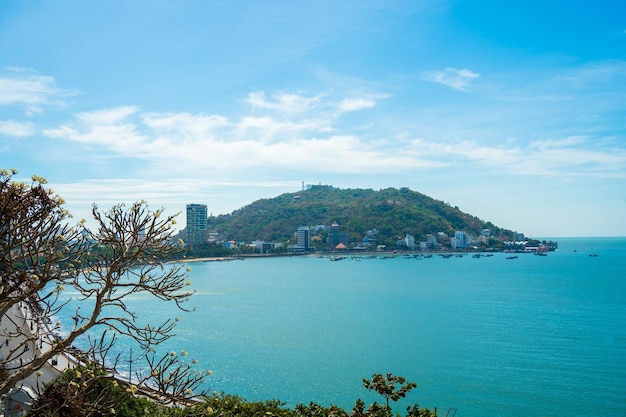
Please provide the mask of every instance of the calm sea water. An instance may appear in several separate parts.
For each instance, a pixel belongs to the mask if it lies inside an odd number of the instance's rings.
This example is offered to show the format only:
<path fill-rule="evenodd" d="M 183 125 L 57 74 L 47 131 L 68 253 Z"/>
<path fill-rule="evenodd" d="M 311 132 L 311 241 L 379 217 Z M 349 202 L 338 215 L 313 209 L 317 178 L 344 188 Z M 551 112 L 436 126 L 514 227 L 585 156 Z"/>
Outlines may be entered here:
<path fill-rule="evenodd" d="M 281 399 L 291 406 L 312 401 L 323 405 L 336 404 L 350 410 L 356 399 L 383 401 L 362 388 L 361 379 L 376 373 L 393 372 L 419 384 L 396 408 L 415 403 L 439 410 L 440 416 L 455 408 L 459 417 L 498 416 L 626 416 L 626 238 L 558 239 L 560 248 L 545 257 L 523 254 L 512 260 L 502 253 L 476 259 L 469 255 L 444 259 L 436 255 L 429 259 L 348 259 L 337 262 L 312 256 L 193 263 L 190 278 L 197 293 L 192 297 L 193 313 L 179 313 L 157 301 L 134 300 L 134 307 L 139 315 L 155 320 L 170 317 L 181 317 L 176 338 L 163 347 L 164 351 L 184 349 L 204 367 L 215 372 L 207 381 L 207 389 L 240 395 L 250 400 Z"/>

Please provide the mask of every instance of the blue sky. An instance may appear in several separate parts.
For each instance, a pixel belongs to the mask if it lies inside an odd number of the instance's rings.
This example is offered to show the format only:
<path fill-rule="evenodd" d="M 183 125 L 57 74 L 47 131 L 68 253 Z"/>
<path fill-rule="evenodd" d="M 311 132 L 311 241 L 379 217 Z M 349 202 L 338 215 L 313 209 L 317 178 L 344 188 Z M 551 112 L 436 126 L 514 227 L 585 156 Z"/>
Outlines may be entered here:
<path fill-rule="evenodd" d="M 41 174 L 60 195 L 76 218 L 88 218 L 92 202 L 105 209 L 116 203 L 146 200 L 152 207 L 178 213 L 188 203 L 206 203 L 213 214 L 228 213 L 257 199 L 300 190 L 303 182 L 349 188 L 409 187 L 498 225 L 536 237 L 626 235 L 626 3 L 616 1 L 572 2 L 410 1 L 80 1 L 4 1 L 0 7 L 0 168 L 17 168 L 20 179 Z"/>

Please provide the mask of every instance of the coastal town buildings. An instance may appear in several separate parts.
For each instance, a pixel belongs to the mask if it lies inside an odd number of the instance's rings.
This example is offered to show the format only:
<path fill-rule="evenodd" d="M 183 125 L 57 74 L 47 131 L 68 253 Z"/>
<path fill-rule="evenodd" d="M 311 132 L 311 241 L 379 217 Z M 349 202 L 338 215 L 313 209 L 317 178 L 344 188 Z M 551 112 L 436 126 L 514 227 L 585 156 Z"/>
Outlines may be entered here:
<path fill-rule="evenodd" d="M 447 237 L 446 235 L 442 236 L 441 235 L 436 236 L 432 234 L 430 234 L 426 236 L 426 240 L 424 241 L 419 242 L 419 246 L 420 250 L 434 250 L 439 248 L 438 236 L 439 236 L 439 238 Z"/>
<path fill-rule="evenodd" d="M 316 251 L 336 251 L 340 250 L 365 251 L 403 250 L 416 251 L 429 251 L 505 250 L 512 250 L 510 242 L 506 248 L 504 244 L 511 238 L 504 238 L 499 231 L 497 237 L 491 229 L 485 228 L 471 233 L 461 229 L 451 234 L 446 231 L 436 231 L 417 237 L 405 231 L 392 241 L 388 235 L 384 240 L 380 238 L 378 228 L 367 229 L 360 237 L 358 232 L 350 234 L 335 221 L 330 225 L 319 224 L 298 226 L 292 233 L 290 238 L 273 241 L 258 240 L 244 241 L 235 241 L 216 225 L 209 231 L 209 220 L 207 214 L 207 206 L 203 204 L 187 204 L 186 229 L 181 232 L 187 246 L 206 244 L 220 245 L 228 250 L 243 254 L 255 254 L 305 253 Z M 513 235 L 521 239 L 517 242 L 526 240 L 521 232 Z M 257 214 L 264 215 L 269 212 L 260 209 Z"/>

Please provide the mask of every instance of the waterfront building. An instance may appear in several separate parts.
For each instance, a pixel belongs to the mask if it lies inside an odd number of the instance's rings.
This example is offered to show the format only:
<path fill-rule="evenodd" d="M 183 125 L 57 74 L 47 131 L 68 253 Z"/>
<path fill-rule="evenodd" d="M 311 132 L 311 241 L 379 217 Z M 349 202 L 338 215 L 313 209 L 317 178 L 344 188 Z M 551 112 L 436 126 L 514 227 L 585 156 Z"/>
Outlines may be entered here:
<path fill-rule="evenodd" d="M 307 252 L 310 248 L 310 228 L 307 226 L 302 226 L 298 228 L 296 233 L 297 237 L 297 243 L 296 250 L 301 251 Z"/>
<path fill-rule="evenodd" d="M 237 248 L 238 246 L 237 242 L 232 240 L 228 241 L 226 241 L 222 242 L 222 246 L 229 250 L 232 250 Z"/>
<path fill-rule="evenodd" d="M 339 226 L 335 221 L 331 226 L 329 231 L 328 238 L 328 245 L 330 250 L 333 250 L 341 243 L 347 247 L 349 246 L 348 238 L 348 234 L 339 233 Z"/>
<path fill-rule="evenodd" d="M 349 238 L 347 233 L 341 233 L 339 234 L 338 235 L 338 242 L 337 244 L 341 243 L 347 247 L 349 246 Z"/>
<path fill-rule="evenodd" d="M 190 246 L 206 243 L 208 238 L 207 215 L 207 205 L 201 204 L 187 204 L 186 209 L 186 238 L 185 243 Z"/>
<path fill-rule="evenodd" d="M 419 246 L 420 250 L 432 250 L 436 249 L 439 245 L 438 241 L 438 237 L 432 234 L 427 234 L 426 237 L 426 241 L 421 241 L 419 242 Z"/>
<path fill-rule="evenodd" d="M 415 247 L 415 240 L 413 236 L 409 234 L 406 234 L 404 241 L 405 241 L 405 245 L 408 249 L 413 250 Z"/>
<path fill-rule="evenodd" d="M 377 239 L 374 239 L 376 238 L 366 236 L 366 237 L 363 238 L 362 245 L 364 247 L 367 249 L 374 247 L 376 247 L 377 243 Z"/>
<path fill-rule="evenodd" d="M 469 243 L 468 235 L 463 231 L 455 231 L 455 236 L 451 240 L 451 245 L 453 249 L 460 248 L 467 248 Z"/>
<path fill-rule="evenodd" d="M 264 240 L 256 240 L 251 242 L 251 247 L 252 245 L 255 249 L 255 253 L 261 253 L 261 254 L 265 253 L 264 250 L 266 243 Z"/>
<path fill-rule="evenodd" d="M 328 235 L 328 243 L 329 249 L 333 250 L 338 243 L 339 243 L 339 237 L 338 239 L 339 231 L 339 225 L 335 222 L 334 221 L 330 228 Z"/>

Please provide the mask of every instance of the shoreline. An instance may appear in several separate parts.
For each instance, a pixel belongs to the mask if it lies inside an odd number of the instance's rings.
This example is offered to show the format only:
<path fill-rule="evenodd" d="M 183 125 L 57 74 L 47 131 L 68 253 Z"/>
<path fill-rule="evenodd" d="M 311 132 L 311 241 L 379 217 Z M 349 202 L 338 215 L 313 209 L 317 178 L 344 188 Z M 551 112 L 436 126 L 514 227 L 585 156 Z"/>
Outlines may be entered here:
<path fill-rule="evenodd" d="M 291 257 L 307 256 L 324 257 L 341 257 L 346 256 L 350 257 L 355 256 L 371 257 L 414 256 L 443 255 L 465 255 L 482 254 L 505 253 L 519 253 L 523 254 L 527 253 L 532 254 L 533 252 L 497 250 L 485 250 L 479 251 L 475 250 L 467 251 L 454 251 L 450 250 L 436 251 L 351 251 L 316 252 L 278 254 L 244 254 L 235 256 L 215 257 L 189 258 L 173 261 L 174 262 L 188 263 L 199 262 L 228 262 L 230 261 L 260 258 Z"/>

